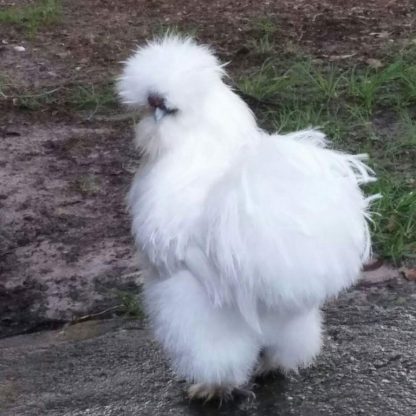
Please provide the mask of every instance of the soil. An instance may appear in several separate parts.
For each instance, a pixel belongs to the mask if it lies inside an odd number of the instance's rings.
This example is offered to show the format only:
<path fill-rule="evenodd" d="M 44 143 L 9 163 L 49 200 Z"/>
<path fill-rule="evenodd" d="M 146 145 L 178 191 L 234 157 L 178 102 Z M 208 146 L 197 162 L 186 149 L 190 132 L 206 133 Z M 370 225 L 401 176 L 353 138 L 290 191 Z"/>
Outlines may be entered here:
<path fill-rule="evenodd" d="M 55 326 L 81 315 L 99 311 L 117 303 L 116 290 L 137 290 L 137 269 L 124 197 L 139 160 L 131 144 L 132 128 L 130 121 L 118 122 L 111 113 L 104 117 L 88 117 L 63 106 L 36 111 L 25 111 L 0 95 L 0 268 L 0 337 L 31 331 L 43 326 Z M 13 84 L 14 90 L 34 91 L 45 87 L 53 89 L 78 83 L 105 82 L 114 78 L 120 72 L 120 62 L 128 56 L 137 44 L 157 33 L 164 27 L 175 26 L 183 30 L 196 30 L 198 39 L 213 45 L 223 60 L 231 61 L 230 70 L 233 75 L 261 64 L 261 57 L 249 41 L 260 37 L 259 22 L 266 18 L 274 22 L 278 29 L 272 35 L 283 53 L 296 48 L 319 58 L 333 60 L 354 59 L 358 64 L 377 57 L 384 47 L 399 48 L 403 42 L 411 40 L 415 22 L 415 4 L 410 0 L 319 0 L 261 1 L 235 0 L 207 2 L 192 0 L 134 1 L 84 0 L 62 1 L 62 14 L 57 23 L 41 27 L 30 37 L 23 28 L 4 24 L 0 28 L 0 75 Z M 0 1 L 0 9 L 7 6 L 28 4 L 34 1 Z M 24 51 L 17 51 L 14 46 L 24 46 Z"/>

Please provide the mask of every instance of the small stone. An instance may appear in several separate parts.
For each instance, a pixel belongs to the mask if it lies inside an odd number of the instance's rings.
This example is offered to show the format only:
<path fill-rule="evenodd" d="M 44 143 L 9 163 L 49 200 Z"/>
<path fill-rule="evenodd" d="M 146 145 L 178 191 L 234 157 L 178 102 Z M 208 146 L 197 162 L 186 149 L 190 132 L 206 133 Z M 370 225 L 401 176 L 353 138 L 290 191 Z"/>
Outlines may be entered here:
<path fill-rule="evenodd" d="M 18 52 L 24 52 L 26 49 L 22 46 L 14 46 L 14 50 Z"/>

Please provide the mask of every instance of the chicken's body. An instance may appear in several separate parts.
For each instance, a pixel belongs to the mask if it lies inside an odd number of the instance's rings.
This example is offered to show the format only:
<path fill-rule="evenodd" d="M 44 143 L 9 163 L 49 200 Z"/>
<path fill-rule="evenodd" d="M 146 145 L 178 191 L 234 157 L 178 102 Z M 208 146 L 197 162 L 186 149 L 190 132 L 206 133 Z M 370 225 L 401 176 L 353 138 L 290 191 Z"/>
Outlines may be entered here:
<path fill-rule="evenodd" d="M 308 365 L 321 349 L 321 320 L 319 308 L 325 300 L 352 284 L 357 278 L 371 247 L 366 219 L 368 202 L 358 186 L 372 179 L 369 171 L 360 158 L 326 149 L 323 134 L 315 130 L 302 131 L 288 135 L 270 135 L 259 129 L 249 108 L 222 80 L 223 70 L 210 51 L 188 39 L 168 37 L 139 50 L 127 63 L 118 87 L 125 102 L 142 106 L 149 104 L 153 112 L 138 125 L 137 140 L 146 157 L 135 178 L 129 196 L 135 238 L 148 272 L 145 281 L 146 304 L 158 338 L 169 354 L 177 373 L 195 384 L 190 390 L 191 396 L 205 398 L 244 386 L 252 374 L 282 369 L 286 371 Z"/>

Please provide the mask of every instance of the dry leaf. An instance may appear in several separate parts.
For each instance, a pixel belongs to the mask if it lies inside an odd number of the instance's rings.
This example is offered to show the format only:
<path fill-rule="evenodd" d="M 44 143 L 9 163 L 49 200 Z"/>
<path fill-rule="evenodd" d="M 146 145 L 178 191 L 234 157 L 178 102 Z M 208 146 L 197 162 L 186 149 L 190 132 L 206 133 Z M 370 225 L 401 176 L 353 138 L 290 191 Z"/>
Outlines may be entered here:
<path fill-rule="evenodd" d="M 372 58 L 370 58 L 366 60 L 366 63 L 371 67 L 375 69 L 377 69 L 383 66 L 382 62 L 380 60 Z"/>
<path fill-rule="evenodd" d="M 410 281 L 416 281 L 416 268 L 411 268 L 403 267 L 399 269 L 399 270 L 406 279 Z"/>
<path fill-rule="evenodd" d="M 372 32 L 371 31 L 370 36 L 374 36 L 380 38 L 388 38 L 390 36 L 389 32 L 385 31 L 381 31 L 383 32 Z"/>
<path fill-rule="evenodd" d="M 356 55 L 356 53 L 350 53 L 352 54 L 338 55 L 330 55 L 329 58 L 330 61 L 334 61 L 348 59 Z"/>

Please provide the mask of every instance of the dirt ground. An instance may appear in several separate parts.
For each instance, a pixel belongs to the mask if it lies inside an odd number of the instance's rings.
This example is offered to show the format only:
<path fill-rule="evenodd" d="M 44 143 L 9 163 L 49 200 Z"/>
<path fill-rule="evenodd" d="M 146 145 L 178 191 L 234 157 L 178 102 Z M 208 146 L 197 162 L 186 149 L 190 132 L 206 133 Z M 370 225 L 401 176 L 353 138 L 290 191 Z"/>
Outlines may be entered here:
<path fill-rule="evenodd" d="M 0 340 L 0 414 L 7 416 L 195 416 L 413 416 L 416 408 L 416 357 L 414 353 L 416 304 L 415 283 L 401 279 L 379 286 L 361 287 L 344 294 L 335 302 L 326 306 L 326 326 L 323 350 L 312 367 L 286 377 L 278 376 L 256 381 L 253 387 L 257 400 L 225 403 L 220 407 L 218 403 L 189 402 L 184 393 L 186 384 L 178 380 L 169 369 L 164 355 L 153 339 L 153 335 L 136 321 L 105 320 L 84 322 L 62 329 L 18 336 Z"/>
<path fill-rule="evenodd" d="M 87 313 L 98 312 L 118 303 L 116 290 L 134 290 L 137 286 L 137 269 L 124 199 L 132 175 L 139 161 L 131 145 L 132 124 L 129 119 L 121 121 L 114 117 L 122 111 L 115 106 L 104 115 L 81 112 L 58 102 L 29 112 L 16 104 L 12 96 L 0 96 L 0 337 L 57 325 Z M 378 56 L 378 51 L 386 46 L 399 47 L 401 39 L 408 39 L 415 26 L 415 3 L 410 0 L 319 0 L 261 1 L 235 0 L 207 2 L 195 0 L 87 1 L 62 1 L 62 14 L 56 23 L 41 27 L 31 37 L 20 26 L 0 25 L 0 75 L 13 83 L 13 91 L 37 91 L 43 88 L 64 90 L 77 83 L 97 83 L 110 81 L 120 72 L 120 61 L 127 57 L 136 44 L 172 25 L 186 31 L 196 31 L 198 38 L 214 46 L 223 60 L 231 61 L 230 70 L 233 75 L 261 64 L 261 58 L 250 46 L 250 41 L 258 36 L 258 23 L 267 19 L 275 23 L 276 30 L 273 34 L 284 52 L 295 47 L 322 59 L 335 60 L 352 59 L 359 63 Z M 28 1 L 0 1 L 0 8 L 32 3 Z M 17 50 L 15 46 L 23 46 L 24 50 Z"/>

